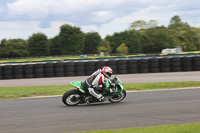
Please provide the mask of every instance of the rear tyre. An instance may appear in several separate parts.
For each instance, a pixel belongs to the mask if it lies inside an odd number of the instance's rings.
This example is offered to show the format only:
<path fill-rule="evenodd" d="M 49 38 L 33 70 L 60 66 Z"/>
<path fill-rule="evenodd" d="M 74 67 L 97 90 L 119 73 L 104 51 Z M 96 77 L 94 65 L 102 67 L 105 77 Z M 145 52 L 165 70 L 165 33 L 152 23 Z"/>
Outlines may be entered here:
<path fill-rule="evenodd" d="M 63 103 L 68 106 L 75 106 L 79 104 L 81 100 L 81 92 L 76 89 L 71 89 L 73 90 L 70 90 L 66 92 L 65 93 L 62 98 Z"/>
<path fill-rule="evenodd" d="M 118 95 L 114 96 L 108 100 L 112 103 L 116 103 L 122 101 L 126 96 L 126 91 L 124 90 Z"/>

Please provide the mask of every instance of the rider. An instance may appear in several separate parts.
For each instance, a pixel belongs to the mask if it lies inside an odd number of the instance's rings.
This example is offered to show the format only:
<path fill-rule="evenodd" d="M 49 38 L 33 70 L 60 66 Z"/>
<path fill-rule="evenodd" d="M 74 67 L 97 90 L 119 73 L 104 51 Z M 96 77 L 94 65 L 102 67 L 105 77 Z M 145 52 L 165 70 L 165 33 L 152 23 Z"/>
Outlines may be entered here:
<path fill-rule="evenodd" d="M 97 91 L 97 86 L 98 88 L 101 84 L 102 85 L 102 89 L 104 89 L 106 91 L 110 91 L 110 89 L 106 88 L 106 82 L 109 78 L 110 80 L 110 78 L 112 74 L 112 69 L 109 67 L 105 66 L 101 69 L 99 69 L 95 72 L 88 78 L 83 82 L 83 86 L 84 90 L 86 90 L 90 94 L 96 98 L 100 101 L 103 101 L 104 100 L 104 96 Z M 88 102 L 87 100 L 86 102 Z"/>

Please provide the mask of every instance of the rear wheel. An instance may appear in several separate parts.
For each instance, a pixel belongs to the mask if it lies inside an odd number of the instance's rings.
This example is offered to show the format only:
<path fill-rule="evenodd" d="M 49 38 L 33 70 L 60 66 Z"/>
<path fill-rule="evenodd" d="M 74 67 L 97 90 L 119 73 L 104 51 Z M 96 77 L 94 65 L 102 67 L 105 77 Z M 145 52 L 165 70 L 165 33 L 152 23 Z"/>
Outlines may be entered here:
<path fill-rule="evenodd" d="M 126 91 L 124 90 L 118 95 L 116 95 L 109 99 L 110 102 L 115 103 L 122 101 L 126 96 Z"/>
<path fill-rule="evenodd" d="M 71 90 L 70 90 L 65 93 L 62 98 L 63 103 L 68 106 L 74 106 L 80 103 L 81 99 L 81 92 L 75 89 Z"/>

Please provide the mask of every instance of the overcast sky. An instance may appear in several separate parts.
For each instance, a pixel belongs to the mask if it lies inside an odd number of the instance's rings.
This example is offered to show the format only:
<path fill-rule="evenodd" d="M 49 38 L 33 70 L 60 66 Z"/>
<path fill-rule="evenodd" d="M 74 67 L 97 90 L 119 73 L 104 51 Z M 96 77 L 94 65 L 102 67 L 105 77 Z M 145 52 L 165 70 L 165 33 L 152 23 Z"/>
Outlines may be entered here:
<path fill-rule="evenodd" d="M 188 22 L 192 26 L 196 27 L 200 27 L 200 0 L 134 0 L 0 0 L 0 41 L 4 38 L 9 39 L 17 38 L 21 38 L 26 39 L 34 33 L 41 32 L 45 34 L 50 38 L 58 34 L 60 26 L 67 23 L 76 26 L 81 27 L 82 32 L 92 32 L 90 31 L 98 32 L 103 38 L 107 35 L 111 35 L 115 32 L 120 32 L 125 30 L 129 27 L 131 23 L 137 20 L 143 20 L 148 21 L 153 19 L 158 21 L 159 25 L 163 25 L 167 26 L 171 18 L 175 15 L 179 15 L 183 22 Z"/>

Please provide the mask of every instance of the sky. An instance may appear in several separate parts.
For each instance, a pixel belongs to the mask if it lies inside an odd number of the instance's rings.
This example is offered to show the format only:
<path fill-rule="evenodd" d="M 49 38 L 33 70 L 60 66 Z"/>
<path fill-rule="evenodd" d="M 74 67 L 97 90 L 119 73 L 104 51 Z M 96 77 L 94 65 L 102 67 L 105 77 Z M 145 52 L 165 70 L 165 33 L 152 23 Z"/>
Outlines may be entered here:
<path fill-rule="evenodd" d="M 143 20 L 147 21 L 152 20 L 157 20 L 158 25 L 163 25 L 168 26 L 171 18 L 176 15 L 180 16 L 183 22 L 188 22 L 191 26 L 200 28 L 200 0 L 172 0 L 174 1 L 166 0 L 0 0 L 0 40 L 5 39 L 14 39 L 18 38 L 27 39 L 34 33 L 43 32 L 49 39 L 59 34 L 60 28 L 63 24 L 71 24 L 69 25 L 80 27 L 84 33 L 91 32 L 98 32 L 103 39 L 108 35 L 112 35 L 116 32 L 121 32 L 127 30 L 132 22 L 139 20 Z"/>

